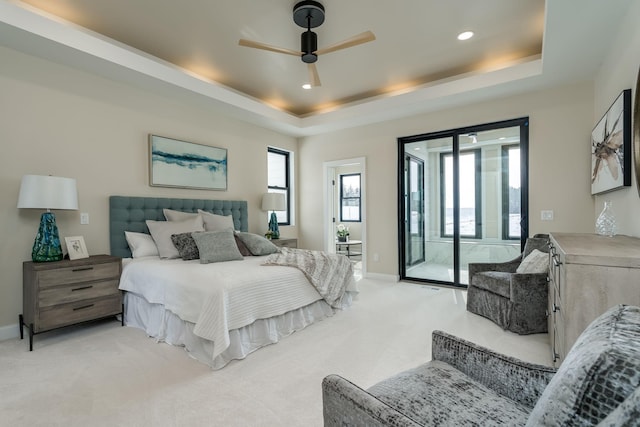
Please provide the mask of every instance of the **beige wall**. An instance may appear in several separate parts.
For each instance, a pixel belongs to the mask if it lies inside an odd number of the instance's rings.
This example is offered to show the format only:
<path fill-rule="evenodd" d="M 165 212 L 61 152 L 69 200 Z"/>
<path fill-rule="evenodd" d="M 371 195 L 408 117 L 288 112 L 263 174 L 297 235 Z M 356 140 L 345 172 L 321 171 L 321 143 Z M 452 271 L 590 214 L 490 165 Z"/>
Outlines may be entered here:
<path fill-rule="evenodd" d="M 133 88 L 0 47 L 0 144 L 2 144 L 2 156 L 0 160 L 0 338 L 10 325 L 15 325 L 22 309 L 22 262 L 31 258 L 31 248 L 39 222 L 40 210 L 19 210 L 16 207 L 21 178 L 24 174 L 48 174 L 76 178 L 79 192 L 79 211 L 55 211 L 61 236 L 83 235 L 90 254 L 108 253 L 108 195 L 240 199 L 249 201 L 249 231 L 262 233 L 267 229 L 267 214 L 259 210 L 262 193 L 266 191 L 267 145 L 295 151 L 297 144 L 295 139 L 207 111 L 183 105 Z M 228 149 L 228 191 L 181 190 L 148 186 L 148 132 Z M 90 213 L 90 225 L 80 225 L 80 211 Z M 296 227 L 282 227 L 283 236 L 297 236 Z M 17 328 L 10 326 L 10 334 L 17 333 Z"/>
<path fill-rule="evenodd" d="M 554 231 L 593 232 L 593 200 L 590 194 L 589 173 L 589 139 L 593 116 L 593 86 L 591 81 L 475 104 L 443 111 L 430 113 L 301 139 L 298 153 L 300 169 L 305 171 L 300 187 L 299 236 L 304 247 L 322 249 L 322 204 L 322 162 L 358 157 L 367 157 L 367 247 L 368 273 L 398 275 L 397 232 L 397 138 L 417 134 L 526 116 L 530 118 L 529 148 L 530 234 Z M 540 210 L 554 210 L 554 221 L 540 221 Z"/>
<path fill-rule="evenodd" d="M 636 80 L 640 66 L 640 27 L 637 22 L 640 15 L 640 2 L 632 2 L 624 21 L 620 23 L 618 35 L 607 56 L 603 61 L 595 82 L 595 99 L 593 121 L 594 125 L 605 113 L 620 93 L 625 89 L 632 88 L 632 111 L 636 93 Z M 595 196 L 594 216 L 597 216 L 603 208 L 604 200 L 611 200 L 616 217 L 619 234 L 623 234 L 640 237 L 640 221 L 637 216 L 640 211 L 640 199 L 635 174 L 635 167 L 632 166 L 632 186 L 601 195 Z"/>

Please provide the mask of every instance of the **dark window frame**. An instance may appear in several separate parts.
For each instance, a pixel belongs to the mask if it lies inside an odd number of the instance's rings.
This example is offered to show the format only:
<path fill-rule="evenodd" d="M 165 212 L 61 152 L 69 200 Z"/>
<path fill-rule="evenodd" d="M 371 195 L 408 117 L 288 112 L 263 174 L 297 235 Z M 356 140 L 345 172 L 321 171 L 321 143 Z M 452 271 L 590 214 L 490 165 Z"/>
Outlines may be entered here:
<path fill-rule="evenodd" d="M 460 151 L 459 155 L 474 154 L 475 180 L 474 196 L 475 200 L 475 234 L 460 234 L 460 238 L 482 239 L 482 187 L 481 183 L 482 175 L 482 152 L 480 148 Z M 453 233 L 446 233 L 446 185 L 444 165 L 446 157 L 453 157 L 453 152 L 446 152 L 440 154 L 440 235 L 445 238 L 453 238 Z"/>
<path fill-rule="evenodd" d="M 291 152 L 271 147 L 268 147 L 268 154 L 270 153 L 278 155 L 282 155 L 285 159 L 285 187 L 268 185 L 268 190 L 277 190 L 278 193 L 284 191 L 286 195 L 286 221 L 282 222 L 278 221 L 278 225 L 291 225 L 291 213 L 290 209 L 291 203 L 290 186 L 290 157 Z M 268 180 L 268 174 L 267 176 L 267 182 Z"/>
<path fill-rule="evenodd" d="M 362 182 L 361 173 L 350 173 L 348 174 L 340 174 L 340 180 L 339 178 L 340 188 L 340 222 L 348 222 L 357 223 L 362 221 L 362 217 L 361 184 Z M 345 197 L 344 194 L 343 178 L 348 176 L 358 176 L 360 192 L 360 196 L 356 197 Z M 353 200 L 358 199 L 358 220 L 343 219 L 343 200 Z"/>
<path fill-rule="evenodd" d="M 509 178 L 510 174 L 509 167 L 509 151 L 513 149 L 521 149 L 520 144 L 510 144 L 501 146 L 501 162 L 502 184 L 501 182 L 502 190 L 502 240 L 521 240 L 521 234 L 513 238 L 510 234 L 510 203 Z"/>

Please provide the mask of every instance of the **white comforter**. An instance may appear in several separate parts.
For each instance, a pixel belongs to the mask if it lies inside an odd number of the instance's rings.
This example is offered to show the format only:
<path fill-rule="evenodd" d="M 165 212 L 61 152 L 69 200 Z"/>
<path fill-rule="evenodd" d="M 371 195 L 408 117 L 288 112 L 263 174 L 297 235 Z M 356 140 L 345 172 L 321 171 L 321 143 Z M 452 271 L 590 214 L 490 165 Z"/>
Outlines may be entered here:
<path fill-rule="evenodd" d="M 259 319 L 269 318 L 310 304 L 322 298 L 300 270 L 291 267 L 277 266 L 261 266 L 266 257 L 247 257 L 243 260 L 208 264 L 200 264 L 198 260 L 189 261 L 177 260 L 161 260 L 157 256 L 129 260 L 124 265 L 119 289 L 139 294 L 151 303 L 160 304 L 184 320 L 195 324 L 194 334 L 214 342 L 214 357 L 223 352 L 230 344 L 228 331 L 248 325 Z"/>

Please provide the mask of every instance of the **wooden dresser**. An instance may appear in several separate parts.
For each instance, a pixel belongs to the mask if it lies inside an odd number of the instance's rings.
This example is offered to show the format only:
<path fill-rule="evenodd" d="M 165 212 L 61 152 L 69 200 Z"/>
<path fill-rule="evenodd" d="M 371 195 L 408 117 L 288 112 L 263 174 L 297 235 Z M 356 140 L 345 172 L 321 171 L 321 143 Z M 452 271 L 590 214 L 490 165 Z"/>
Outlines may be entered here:
<path fill-rule="evenodd" d="M 612 237 L 608 237 L 592 234 L 550 233 L 549 302 L 549 323 L 548 327 L 554 364 L 558 367 L 578 337 L 592 321 L 612 306 L 619 304 L 640 305 L 640 239 L 621 235 Z"/>
<path fill-rule="evenodd" d="M 29 330 L 29 348 L 33 350 L 33 335 L 58 328 L 116 315 L 123 313 L 122 296 L 118 287 L 122 269 L 121 258 L 107 255 L 96 255 L 85 259 L 38 263 L 29 261 L 23 263 L 23 313 L 19 317 L 21 340 L 23 336 L 23 329 L 25 325 Z"/>

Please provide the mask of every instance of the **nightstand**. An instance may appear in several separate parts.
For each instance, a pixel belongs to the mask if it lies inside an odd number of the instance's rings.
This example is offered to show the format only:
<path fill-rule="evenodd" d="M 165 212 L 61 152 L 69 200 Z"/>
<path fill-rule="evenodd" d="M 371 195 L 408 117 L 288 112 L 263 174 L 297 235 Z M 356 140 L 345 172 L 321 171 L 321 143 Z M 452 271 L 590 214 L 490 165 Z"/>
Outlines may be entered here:
<path fill-rule="evenodd" d="M 23 314 L 19 315 L 20 336 L 23 340 L 23 327 L 29 328 L 29 349 L 33 351 L 33 335 L 59 328 L 117 315 L 122 315 L 122 325 L 124 325 L 122 295 L 118 287 L 122 269 L 121 258 L 108 255 L 98 255 L 83 259 L 52 262 L 23 262 Z"/>
<path fill-rule="evenodd" d="M 270 241 L 278 247 L 297 248 L 297 238 L 282 238 L 278 239 L 273 239 Z"/>

